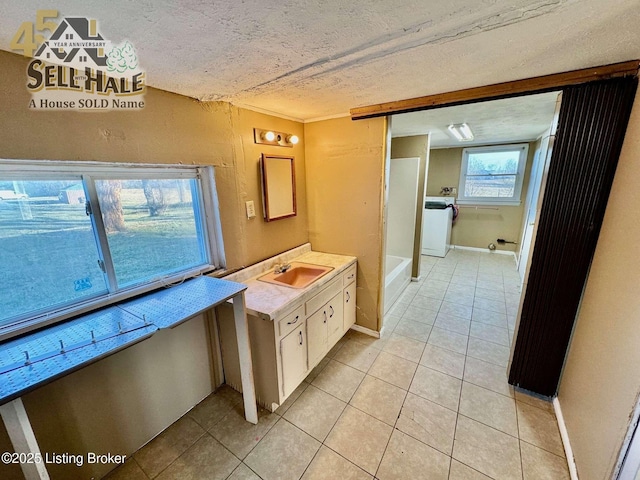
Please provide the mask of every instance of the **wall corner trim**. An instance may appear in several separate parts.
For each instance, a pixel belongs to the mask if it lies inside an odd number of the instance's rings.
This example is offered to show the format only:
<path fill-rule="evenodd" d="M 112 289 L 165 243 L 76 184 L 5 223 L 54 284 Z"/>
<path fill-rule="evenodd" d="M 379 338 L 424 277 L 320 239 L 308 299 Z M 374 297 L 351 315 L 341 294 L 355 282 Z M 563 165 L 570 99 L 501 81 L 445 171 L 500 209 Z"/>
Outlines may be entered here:
<path fill-rule="evenodd" d="M 552 402 L 561 437 L 569 470 L 571 480 L 579 480 L 577 469 L 570 442 L 568 431 L 564 419 L 558 397 L 554 397 Z"/>
<path fill-rule="evenodd" d="M 381 338 L 381 332 L 376 331 L 356 324 L 355 324 L 351 326 L 352 330 L 368 335 L 375 338 Z"/>

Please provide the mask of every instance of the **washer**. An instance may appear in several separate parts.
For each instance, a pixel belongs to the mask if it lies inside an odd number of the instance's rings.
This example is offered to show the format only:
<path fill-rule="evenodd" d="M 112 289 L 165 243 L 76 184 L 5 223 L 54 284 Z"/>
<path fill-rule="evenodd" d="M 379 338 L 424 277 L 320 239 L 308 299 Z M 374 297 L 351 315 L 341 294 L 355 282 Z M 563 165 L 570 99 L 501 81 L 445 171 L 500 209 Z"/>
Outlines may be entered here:
<path fill-rule="evenodd" d="M 448 197 L 425 197 L 425 208 L 423 214 L 422 249 L 422 254 L 427 255 L 441 257 L 445 257 L 450 247 L 451 230 L 453 217 L 453 208 L 447 206 L 455 203 L 455 197 Z"/>

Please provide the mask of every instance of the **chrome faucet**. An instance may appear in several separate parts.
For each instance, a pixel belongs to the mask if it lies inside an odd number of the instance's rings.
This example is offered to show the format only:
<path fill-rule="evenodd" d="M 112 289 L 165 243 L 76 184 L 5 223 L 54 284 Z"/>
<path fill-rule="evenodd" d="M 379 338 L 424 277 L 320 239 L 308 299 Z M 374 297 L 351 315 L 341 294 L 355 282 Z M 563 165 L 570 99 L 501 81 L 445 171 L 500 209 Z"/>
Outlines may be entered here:
<path fill-rule="evenodd" d="M 276 264 L 275 267 L 274 273 L 278 274 L 279 273 L 283 273 L 287 271 L 287 270 L 291 268 L 291 264 L 289 263 L 285 263 L 281 264 Z"/>

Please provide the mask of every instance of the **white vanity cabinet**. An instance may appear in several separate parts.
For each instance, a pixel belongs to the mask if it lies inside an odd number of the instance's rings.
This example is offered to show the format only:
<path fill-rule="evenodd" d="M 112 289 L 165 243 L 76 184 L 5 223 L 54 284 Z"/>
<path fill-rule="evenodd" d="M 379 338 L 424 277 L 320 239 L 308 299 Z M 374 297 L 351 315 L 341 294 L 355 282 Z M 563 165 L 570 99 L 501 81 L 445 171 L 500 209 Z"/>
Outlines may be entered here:
<path fill-rule="evenodd" d="M 356 308 L 356 263 L 352 260 L 346 267 L 338 268 L 325 276 L 321 285 L 311 285 L 296 299 L 292 300 L 280 309 L 282 313 L 270 318 L 265 315 L 249 315 L 249 331 L 257 402 L 272 412 L 295 390 L 314 367 L 319 363 L 355 322 Z M 232 333 L 232 323 L 220 318 L 229 314 L 229 308 L 218 308 L 219 325 L 226 382 L 237 390 L 241 386 L 238 373 L 237 354 L 232 343 L 226 340 Z M 246 296 L 251 296 L 251 281 Z"/>

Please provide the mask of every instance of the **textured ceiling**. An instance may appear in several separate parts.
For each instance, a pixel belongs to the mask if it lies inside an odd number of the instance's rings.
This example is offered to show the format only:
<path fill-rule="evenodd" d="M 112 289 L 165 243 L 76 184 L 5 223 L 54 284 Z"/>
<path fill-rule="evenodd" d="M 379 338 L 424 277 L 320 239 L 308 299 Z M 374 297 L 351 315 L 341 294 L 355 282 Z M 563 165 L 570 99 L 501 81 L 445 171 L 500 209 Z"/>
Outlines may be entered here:
<path fill-rule="evenodd" d="M 442 108 L 431 110 L 394 115 L 392 122 L 392 136 L 397 137 L 431 133 L 431 148 L 454 147 L 535 140 L 552 124 L 558 92 L 548 93 Z M 447 133 L 447 125 L 460 123 L 468 123 L 474 134 L 474 141 L 459 142 Z"/>
<path fill-rule="evenodd" d="M 128 38 L 135 48 L 149 85 L 203 100 L 224 100 L 301 119 L 308 119 L 344 114 L 355 107 L 640 58 L 640 0 L 447 0 L 372 0 L 349 2 L 342 0 L 229 0 L 225 2 L 200 0 L 113 0 L 109 2 L 88 2 L 84 0 L 28 0 L 0 2 L 0 48 L 8 50 L 11 39 L 23 21 L 35 21 L 36 9 L 58 9 L 61 16 L 87 16 L 98 20 L 101 34 L 116 44 Z"/>

